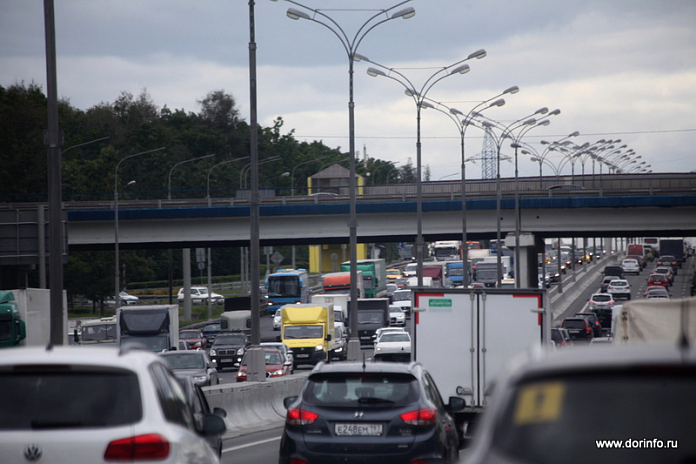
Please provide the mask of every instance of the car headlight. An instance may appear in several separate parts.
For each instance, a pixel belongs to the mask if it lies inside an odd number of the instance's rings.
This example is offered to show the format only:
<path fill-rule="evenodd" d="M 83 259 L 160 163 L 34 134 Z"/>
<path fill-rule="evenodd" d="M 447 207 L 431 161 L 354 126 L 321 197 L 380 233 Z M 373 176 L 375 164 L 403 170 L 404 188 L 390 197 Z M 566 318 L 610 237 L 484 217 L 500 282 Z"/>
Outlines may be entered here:
<path fill-rule="evenodd" d="M 315 351 L 319 351 L 323 350 L 323 345 L 321 344 L 315 346 Z"/>
<path fill-rule="evenodd" d="M 242 371 L 238 371 L 237 373 L 237 377 L 246 377 L 247 373 Z"/>
<path fill-rule="evenodd" d="M 237 355 L 243 355 L 245 351 L 244 348 L 239 348 L 237 352 Z"/>
<path fill-rule="evenodd" d="M 207 380 L 207 376 L 205 375 L 197 375 L 193 377 L 194 382 L 197 383 L 205 383 Z"/>
<path fill-rule="evenodd" d="M 383 348 L 381 347 L 376 347 L 375 351 L 382 351 Z"/>
<path fill-rule="evenodd" d="M 275 370 L 277 371 L 273 371 L 270 375 L 272 377 L 279 376 L 283 376 L 284 374 L 283 370 Z"/>
<path fill-rule="evenodd" d="M 211 348 L 209 353 L 211 357 L 212 356 L 216 356 L 216 350 Z"/>

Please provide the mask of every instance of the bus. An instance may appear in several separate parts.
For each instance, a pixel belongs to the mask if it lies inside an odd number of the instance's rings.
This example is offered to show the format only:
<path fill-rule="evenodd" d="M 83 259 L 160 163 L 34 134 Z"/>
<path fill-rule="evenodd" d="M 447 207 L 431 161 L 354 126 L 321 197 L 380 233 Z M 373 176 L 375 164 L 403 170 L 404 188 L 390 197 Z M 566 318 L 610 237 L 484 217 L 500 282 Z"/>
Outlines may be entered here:
<path fill-rule="evenodd" d="M 268 312 L 270 316 L 274 315 L 277 309 L 286 304 L 304 304 L 310 302 L 310 298 L 308 274 L 305 269 L 285 269 L 269 275 L 265 281 L 265 287 L 268 293 Z"/>
<path fill-rule="evenodd" d="M 460 259 L 461 241 L 453 241 L 436 241 L 433 247 L 433 253 L 435 260 L 440 261 L 447 261 L 451 260 Z"/>
<path fill-rule="evenodd" d="M 97 319 L 84 321 L 81 323 L 80 332 L 76 340 L 81 345 L 116 345 L 117 341 L 117 318 L 114 316 Z"/>

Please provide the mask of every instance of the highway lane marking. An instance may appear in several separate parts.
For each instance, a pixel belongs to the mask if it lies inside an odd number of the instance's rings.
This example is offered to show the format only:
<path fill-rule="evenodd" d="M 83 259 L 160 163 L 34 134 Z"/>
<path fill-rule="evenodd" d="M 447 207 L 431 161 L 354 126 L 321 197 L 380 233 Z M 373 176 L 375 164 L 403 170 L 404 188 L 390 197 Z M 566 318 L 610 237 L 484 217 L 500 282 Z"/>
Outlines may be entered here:
<path fill-rule="evenodd" d="M 275 438 L 271 438 L 246 444 L 224 449 L 223 450 L 222 452 L 224 453 L 250 447 L 267 443 L 281 439 L 281 437 L 273 437 Z"/>

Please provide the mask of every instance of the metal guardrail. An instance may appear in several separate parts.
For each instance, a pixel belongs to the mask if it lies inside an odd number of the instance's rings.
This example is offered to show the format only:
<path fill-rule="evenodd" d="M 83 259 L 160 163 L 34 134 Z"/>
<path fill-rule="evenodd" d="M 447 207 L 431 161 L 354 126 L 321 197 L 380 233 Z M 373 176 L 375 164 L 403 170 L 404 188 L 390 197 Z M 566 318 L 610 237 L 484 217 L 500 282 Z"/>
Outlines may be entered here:
<path fill-rule="evenodd" d="M 663 173 L 659 174 L 616 174 L 534 177 L 519 178 L 517 182 L 510 178 L 500 179 L 501 196 L 508 198 L 518 194 L 522 197 L 537 197 L 560 196 L 567 197 L 586 196 L 619 196 L 696 195 L 696 173 Z M 230 191 L 230 197 L 216 198 L 158 199 L 120 200 L 119 204 L 123 209 L 234 206 L 249 206 L 248 190 Z M 367 185 L 360 187 L 360 192 L 356 197 L 357 203 L 374 202 L 394 202 L 417 201 L 417 184 L 406 184 Z M 341 193 L 321 195 L 278 196 L 274 194 L 260 196 L 260 205 L 285 205 L 349 203 L 347 188 L 339 186 L 334 189 Z M 422 182 L 422 197 L 424 201 L 461 200 L 461 181 Z M 498 183 L 494 180 L 484 179 L 475 179 L 466 181 L 466 195 L 468 199 L 496 198 Z M 68 210 L 114 210 L 113 200 L 108 195 L 106 199 L 64 201 L 64 208 Z M 43 203 L 29 202 L 0 203 L 0 209 L 24 209 L 35 208 Z M 575 189 L 548 190 L 559 185 L 580 187 Z M 153 195 L 153 192 L 144 192 L 143 195 Z M 130 192 L 131 196 L 139 192 Z"/>

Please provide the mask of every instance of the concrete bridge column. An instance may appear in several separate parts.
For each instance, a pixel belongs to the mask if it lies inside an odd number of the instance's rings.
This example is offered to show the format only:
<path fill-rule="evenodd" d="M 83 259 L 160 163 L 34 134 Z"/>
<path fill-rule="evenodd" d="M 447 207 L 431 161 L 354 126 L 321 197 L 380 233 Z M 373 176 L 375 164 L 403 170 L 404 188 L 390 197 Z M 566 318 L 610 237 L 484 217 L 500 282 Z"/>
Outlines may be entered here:
<path fill-rule="evenodd" d="M 544 250 L 544 240 L 529 233 L 521 233 L 519 241 L 520 247 L 519 258 L 520 256 L 520 276 L 515 276 L 518 288 L 538 288 L 538 261 L 537 254 Z M 505 238 L 505 245 L 514 251 L 516 242 L 514 233 L 508 233 Z"/>

